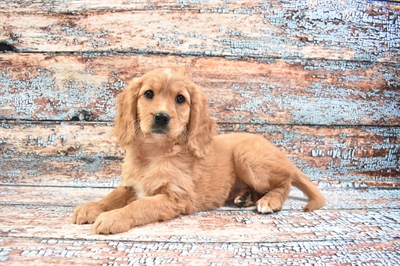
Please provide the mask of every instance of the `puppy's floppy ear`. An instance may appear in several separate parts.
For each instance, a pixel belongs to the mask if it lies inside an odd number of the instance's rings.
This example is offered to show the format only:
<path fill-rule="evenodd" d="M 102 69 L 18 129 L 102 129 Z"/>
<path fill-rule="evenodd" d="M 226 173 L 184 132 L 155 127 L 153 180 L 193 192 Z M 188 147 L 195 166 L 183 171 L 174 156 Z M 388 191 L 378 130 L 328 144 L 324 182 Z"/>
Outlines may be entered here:
<path fill-rule="evenodd" d="M 215 128 L 216 128 L 216 124 L 215 120 L 210 117 L 208 109 L 208 102 L 206 96 L 199 86 L 192 83 L 189 91 L 191 100 L 191 104 L 190 119 L 188 125 L 188 148 L 192 151 L 195 156 L 199 157 L 203 157 L 207 149 L 207 145 L 212 139 L 216 133 Z"/>
<path fill-rule="evenodd" d="M 122 147 L 126 147 L 133 143 L 136 137 L 136 131 L 138 126 L 137 113 L 137 104 L 138 94 L 141 87 L 141 79 L 135 79 L 119 94 L 117 102 L 118 102 L 118 113 L 115 119 L 115 123 L 114 128 L 112 135 L 117 136 L 117 143 Z"/>

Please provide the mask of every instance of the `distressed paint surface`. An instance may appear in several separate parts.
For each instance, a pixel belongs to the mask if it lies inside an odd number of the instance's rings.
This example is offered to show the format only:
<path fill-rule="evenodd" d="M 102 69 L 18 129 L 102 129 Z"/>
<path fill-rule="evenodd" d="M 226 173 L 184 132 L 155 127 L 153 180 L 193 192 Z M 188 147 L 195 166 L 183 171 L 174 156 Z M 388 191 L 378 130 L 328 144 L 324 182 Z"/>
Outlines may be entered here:
<path fill-rule="evenodd" d="M 88 186 L 105 186 L 112 187 L 119 183 L 119 178 L 124 151 L 117 146 L 109 136 L 113 128 L 107 123 L 72 122 L 40 122 L 28 123 L 3 123 L 0 129 L 2 136 L 0 143 L 1 158 L 0 165 L 1 170 L 0 175 L 2 183 L 13 184 Z M 371 185 L 398 186 L 400 169 L 399 164 L 399 154 L 400 144 L 398 127 L 332 127 L 235 124 L 219 123 L 219 129 L 221 133 L 244 132 L 262 134 L 269 140 L 284 151 L 298 167 L 308 175 L 311 179 L 327 186 L 362 186 Z"/>
<path fill-rule="evenodd" d="M 172 0 L 154 1 L 152 2 L 145 0 L 125 1 L 127 0 L 105 0 L 93 2 L 89 0 L 71 0 L 67 2 L 60 0 L 55 0 L 51 2 L 39 1 L 25 1 L 21 0 L 17 3 L 13 1 L 6 0 L 0 3 L 0 7 L 5 7 L 0 12 L 7 13 L 30 13 L 34 12 L 41 13 L 77 13 L 91 11 L 89 12 L 112 10 L 111 12 L 130 10 L 161 10 L 165 9 L 180 10 L 190 9 L 191 10 L 208 10 L 214 13 L 224 13 L 231 11 L 255 8 L 263 5 L 263 2 L 254 2 L 246 0 L 237 0 L 233 1 L 219 0 L 194 0 L 190 1 L 184 0 Z M 386 1 L 376 0 L 371 0 L 370 3 L 378 6 L 392 3 L 400 2 L 399 0 L 390 0 Z M 323 1 L 309 1 L 310 6 L 323 5 L 327 5 L 333 1 Z M 270 4 L 285 3 L 284 1 L 271 0 Z M 353 1 L 352 3 L 363 3 L 367 1 Z"/>
<path fill-rule="evenodd" d="M 300 241 L 345 240 L 351 238 L 365 239 L 370 237 L 377 238 L 381 237 L 386 240 L 396 240 L 399 236 L 399 224 L 398 218 L 400 213 L 398 209 L 360 210 L 322 210 L 310 213 L 306 213 L 300 210 L 286 210 L 270 215 L 261 215 L 252 210 L 213 211 L 184 216 L 169 221 L 156 223 L 134 228 L 127 232 L 115 235 L 106 236 L 93 234 L 91 225 L 71 225 L 71 218 L 73 207 L 54 206 L 10 205 L 4 205 L 2 217 L 4 220 L 0 234 L 4 237 L 17 237 L 26 238 L 32 236 L 39 236 L 43 238 L 61 238 L 81 240 L 104 240 L 108 241 L 119 240 L 163 242 L 196 242 L 200 243 L 215 242 L 227 243 L 231 242 L 244 243 L 272 243 L 288 241 Z"/>
<path fill-rule="evenodd" d="M 340 263 L 345 264 L 370 263 L 374 264 L 394 262 L 400 259 L 397 252 L 399 244 L 397 241 L 377 241 L 377 239 L 336 241 L 290 242 L 274 244 L 261 243 L 257 244 L 237 243 L 174 243 L 152 242 L 115 241 L 109 242 L 103 241 L 82 241 L 51 239 L 27 239 L 9 238 L 3 242 L 4 247 L 2 251 L 8 265 L 19 265 L 23 263 L 42 263 L 48 265 L 73 264 L 77 261 L 86 265 L 159 265 L 163 264 L 188 265 L 266 265 L 273 264 L 277 265 L 294 263 L 299 264 L 333 264 Z"/>
<path fill-rule="evenodd" d="M 0 188 L 0 205 L 8 206 L 9 205 L 25 205 L 23 204 L 42 206 L 54 206 L 73 207 L 91 201 L 99 200 L 113 190 L 110 188 L 98 188 L 66 187 L 44 186 L 38 186 L 33 190 L 31 186 L 2 185 Z M 399 201 L 400 195 L 396 189 L 360 188 L 331 188 L 320 186 L 323 195 L 328 199 L 323 209 L 326 210 L 349 210 L 368 209 L 372 210 L 391 209 L 395 209 L 399 207 Z M 306 196 L 298 189 L 292 188 L 288 199 L 284 205 L 284 210 L 289 211 L 294 210 L 299 211 L 307 200 Z M 242 210 L 249 211 L 255 211 L 255 207 L 238 208 L 231 203 L 226 205 L 217 210 L 223 212 Z"/>
<path fill-rule="evenodd" d="M 155 67 L 166 66 L 184 66 L 191 74 L 195 82 L 202 86 L 209 99 L 211 112 L 219 121 L 245 123 L 339 125 L 400 125 L 400 67 L 395 64 L 317 60 L 232 61 L 227 59 L 168 56 L 143 56 L 130 54 L 110 55 L 54 55 L 34 54 L 20 55 L 8 54 L 0 57 L 0 119 L 62 120 L 112 121 L 116 114 L 116 96 L 133 77 L 137 77 Z"/>
<path fill-rule="evenodd" d="M 2 21 L 0 35 L 5 42 L 12 44 L 17 51 L 29 52 L 76 51 L 107 51 L 111 50 L 130 51 L 141 53 L 175 53 L 189 55 L 244 57 L 320 58 L 371 61 L 397 61 L 399 55 L 398 44 L 400 39 L 399 30 L 399 21 L 400 7 L 395 4 L 355 0 L 339 1 L 296 1 L 282 0 L 255 3 L 250 1 L 221 8 L 221 1 L 204 8 L 200 6 L 193 10 L 184 6 L 180 9 L 166 6 L 163 10 L 147 10 L 139 5 L 135 11 L 116 10 L 109 6 L 106 13 L 99 7 L 98 12 L 80 11 L 74 5 L 69 9 L 54 14 L 36 13 L 36 7 L 14 16 L 13 8 L 7 9 L 7 0 L 3 11 L 7 19 Z M 51 6 L 57 6 L 61 2 L 53 2 Z M 79 5 L 92 5 L 88 2 Z"/>
<path fill-rule="evenodd" d="M 0 2 L 0 265 L 34 265 L 145 265 L 174 264 L 183 265 L 354 264 L 392 265 L 400 262 L 399 249 L 399 191 L 395 189 L 371 189 L 371 187 L 398 187 L 399 178 L 400 74 L 399 1 L 315 0 L 227 1 L 223 0 L 105 1 L 12 1 L 6 0 Z M 115 113 L 115 98 L 127 82 L 153 68 L 164 66 L 184 66 L 208 95 L 212 115 L 218 120 L 221 133 L 248 132 L 263 135 L 288 154 L 291 159 L 318 184 L 328 202 L 323 209 L 313 213 L 301 212 L 306 197 L 296 189 L 292 190 L 282 212 L 271 215 L 258 215 L 253 207 L 241 209 L 228 205 L 211 212 L 198 213 L 169 221 L 140 227 L 123 234 L 107 236 L 93 235 L 90 225 L 78 226 L 71 224 L 72 209 L 78 204 L 100 199 L 119 183 L 120 167 L 124 152 L 110 140 L 109 135 Z"/>
<path fill-rule="evenodd" d="M 246 264 L 257 265 L 273 263 L 354 263 L 358 262 L 371 263 L 396 262 L 399 258 L 398 248 L 400 227 L 399 220 L 399 195 L 396 190 L 365 189 L 365 190 L 321 189 L 327 200 L 327 204 L 322 210 L 312 213 L 299 212 L 298 208 L 305 202 L 297 200 L 302 194 L 296 190 L 292 191 L 283 211 L 272 215 L 261 215 L 248 208 L 243 209 L 224 207 L 215 211 L 198 213 L 164 222 L 143 226 L 122 234 L 106 236 L 92 235 L 90 225 L 79 226 L 70 224 L 72 205 L 84 202 L 91 196 L 95 199 L 107 191 L 103 189 L 72 189 L 44 187 L 34 191 L 21 187 L 0 186 L 0 204 L 3 210 L 0 215 L 2 219 L 0 261 L 9 265 L 17 265 L 24 262 L 46 263 L 51 265 L 79 262 L 89 265 L 103 263 L 123 265 L 136 263 L 147 264 L 175 263 L 184 265 L 215 264 L 227 265 L 235 264 L 239 258 L 241 265 Z"/>

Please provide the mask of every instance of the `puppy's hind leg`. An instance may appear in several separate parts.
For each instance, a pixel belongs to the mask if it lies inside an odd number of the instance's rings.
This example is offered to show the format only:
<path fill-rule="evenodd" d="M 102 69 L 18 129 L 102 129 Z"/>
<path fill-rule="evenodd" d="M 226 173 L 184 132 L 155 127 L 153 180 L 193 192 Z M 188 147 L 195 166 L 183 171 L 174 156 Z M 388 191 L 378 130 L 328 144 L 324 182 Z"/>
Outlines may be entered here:
<path fill-rule="evenodd" d="M 256 205 L 258 212 L 263 213 L 272 213 L 281 210 L 284 203 L 288 197 L 291 188 L 290 175 L 287 171 L 279 171 L 280 178 L 270 178 L 274 174 L 262 167 L 257 167 L 253 166 L 251 167 L 245 163 L 243 163 L 235 169 L 239 174 L 241 181 L 249 186 L 249 187 L 242 189 L 238 194 L 234 201 L 236 205 L 240 207 Z"/>
<path fill-rule="evenodd" d="M 237 143 L 234 150 L 234 163 L 236 176 L 242 182 L 259 193 L 264 196 L 255 203 L 257 210 L 261 213 L 272 213 L 276 211 L 280 211 L 289 194 L 291 187 L 291 183 L 293 172 L 292 166 L 286 156 L 270 143 L 261 136 L 251 135 L 239 135 Z"/>
<path fill-rule="evenodd" d="M 286 200 L 290 191 L 290 185 L 285 185 L 287 186 L 284 186 L 273 189 L 266 194 L 259 200 L 256 203 L 256 207 L 258 212 L 261 213 L 271 213 L 279 211 L 283 210 L 282 209 L 283 204 Z"/>
<path fill-rule="evenodd" d="M 262 195 L 258 193 L 253 189 L 249 187 L 248 188 L 244 188 L 241 190 L 239 192 L 236 196 L 234 200 L 235 205 L 239 207 L 243 207 L 254 206 L 256 201 L 262 196 Z"/>

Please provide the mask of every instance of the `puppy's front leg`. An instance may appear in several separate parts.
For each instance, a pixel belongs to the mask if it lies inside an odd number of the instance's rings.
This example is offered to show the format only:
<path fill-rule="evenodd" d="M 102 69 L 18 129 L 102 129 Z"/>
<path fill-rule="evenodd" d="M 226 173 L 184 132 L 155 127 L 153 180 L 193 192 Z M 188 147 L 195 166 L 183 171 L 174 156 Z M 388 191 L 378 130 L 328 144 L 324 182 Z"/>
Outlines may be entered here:
<path fill-rule="evenodd" d="M 163 194 L 159 194 L 154 196 L 141 198 L 129 204 L 123 208 L 114 210 L 109 212 L 102 213 L 96 220 L 93 228 L 95 233 L 100 234 L 112 234 L 124 232 L 134 227 L 147 224 L 170 219 L 180 216 L 184 211 L 183 205 Z"/>
<path fill-rule="evenodd" d="M 96 219 L 101 213 L 116 209 L 121 208 L 133 201 L 135 198 L 135 194 L 132 188 L 121 186 L 115 189 L 101 200 L 96 202 L 89 202 L 89 203 L 77 206 L 74 210 L 72 220 L 74 224 L 80 224 L 93 223 Z"/>

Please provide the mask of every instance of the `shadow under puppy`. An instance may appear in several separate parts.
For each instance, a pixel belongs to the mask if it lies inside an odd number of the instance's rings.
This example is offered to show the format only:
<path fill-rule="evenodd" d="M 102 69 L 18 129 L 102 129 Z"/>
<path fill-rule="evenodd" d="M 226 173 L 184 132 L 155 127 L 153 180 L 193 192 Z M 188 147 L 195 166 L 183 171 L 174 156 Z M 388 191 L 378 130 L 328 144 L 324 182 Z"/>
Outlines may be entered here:
<path fill-rule="evenodd" d="M 113 133 L 121 147 L 126 148 L 126 154 L 122 168 L 121 185 L 99 201 L 89 203 L 76 207 L 72 219 L 75 224 L 94 223 L 94 232 L 100 234 L 113 234 L 127 231 L 133 227 L 170 219 L 200 211 L 217 209 L 230 199 L 240 206 L 255 205 L 259 213 L 272 213 L 281 209 L 293 185 L 303 191 L 309 199 L 303 211 L 311 211 L 321 208 L 326 201 L 315 185 L 285 155 L 262 136 L 242 133 L 221 135 L 216 135 L 216 123 L 209 115 L 207 98 L 199 86 L 195 84 L 183 69 L 165 69 L 153 69 L 143 76 L 132 81 L 118 97 L 118 112 Z"/>

